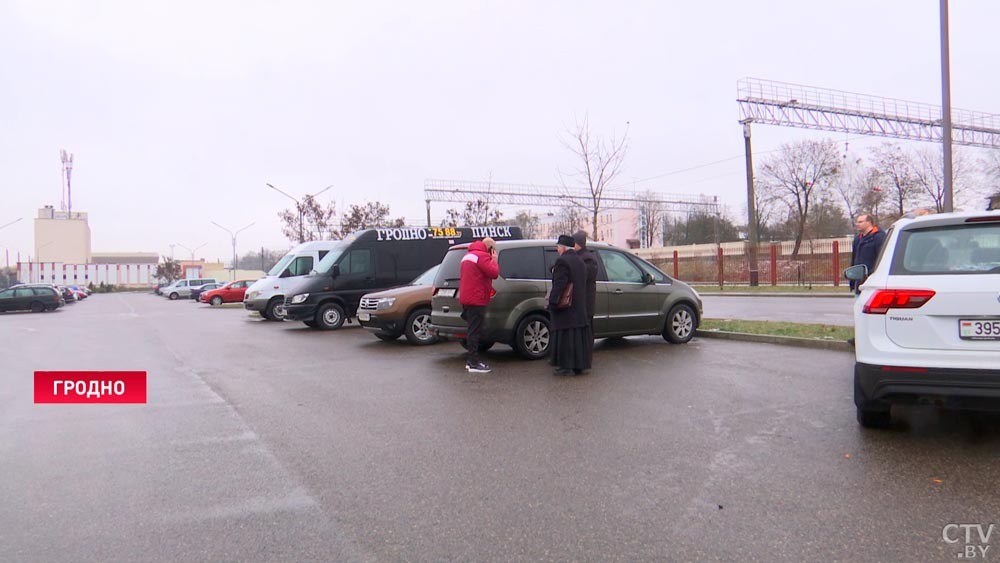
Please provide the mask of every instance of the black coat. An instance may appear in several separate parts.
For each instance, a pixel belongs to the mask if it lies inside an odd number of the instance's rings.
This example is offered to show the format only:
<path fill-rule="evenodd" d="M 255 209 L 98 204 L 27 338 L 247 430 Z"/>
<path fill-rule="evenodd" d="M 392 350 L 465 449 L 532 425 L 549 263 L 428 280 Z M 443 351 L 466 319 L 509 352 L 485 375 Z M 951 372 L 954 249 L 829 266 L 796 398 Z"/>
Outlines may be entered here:
<path fill-rule="evenodd" d="M 859 234 L 855 236 L 852 245 L 852 250 L 851 265 L 857 265 L 863 264 L 867 265 L 869 275 L 874 268 L 876 260 L 886 237 L 886 233 L 876 227 L 873 231 L 863 236 Z M 859 283 L 852 280 L 850 284 L 851 289 L 854 289 Z"/>
<path fill-rule="evenodd" d="M 586 267 L 581 259 L 574 250 L 567 250 L 557 259 L 553 268 L 553 278 L 548 307 L 551 315 L 551 329 L 555 331 L 576 328 L 580 328 L 590 325 L 586 307 L 587 299 L 587 272 Z M 572 294 L 572 305 L 565 309 L 557 310 L 555 306 L 567 284 L 574 283 Z"/>
<path fill-rule="evenodd" d="M 599 269 L 598 263 L 594 252 L 586 248 L 582 248 L 581 250 L 576 252 L 583 262 L 586 268 L 587 277 L 586 288 L 586 309 L 588 317 L 593 318 L 596 306 L 596 285 Z"/>

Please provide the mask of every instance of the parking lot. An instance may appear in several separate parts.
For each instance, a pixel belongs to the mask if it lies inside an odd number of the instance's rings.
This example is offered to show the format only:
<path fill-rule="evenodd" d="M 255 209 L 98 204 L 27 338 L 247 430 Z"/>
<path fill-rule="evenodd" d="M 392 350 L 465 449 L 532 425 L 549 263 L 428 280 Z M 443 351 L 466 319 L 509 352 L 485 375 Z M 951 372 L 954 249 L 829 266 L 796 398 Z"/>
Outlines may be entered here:
<path fill-rule="evenodd" d="M 954 560 L 966 545 L 941 540 L 946 524 L 997 522 L 1000 418 L 921 408 L 904 410 L 892 431 L 859 429 L 852 400 L 851 354 L 697 338 L 687 345 L 673 346 L 654 336 L 599 342 L 591 375 L 557 378 L 544 362 L 526 362 L 500 345 L 486 356 L 495 370 L 486 376 L 466 373 L 461 347 L 452 343 L 423 347 L 381 342 L 355 324 L 333 332 L 312 331 L 300 323 L 265 323 L 237 307 L 212 307 L 137 293 L 99 295 L 49 314 L 0 314 L 0 476 L 0 559 L 16 561 L 228 561 L 255 560 L 313 561 L 562 560 L 613 561 Z M 35 405 L 32 399 L 32 373 L 38 370 L 147 370 L 149 403 L 142 405 Z"/>

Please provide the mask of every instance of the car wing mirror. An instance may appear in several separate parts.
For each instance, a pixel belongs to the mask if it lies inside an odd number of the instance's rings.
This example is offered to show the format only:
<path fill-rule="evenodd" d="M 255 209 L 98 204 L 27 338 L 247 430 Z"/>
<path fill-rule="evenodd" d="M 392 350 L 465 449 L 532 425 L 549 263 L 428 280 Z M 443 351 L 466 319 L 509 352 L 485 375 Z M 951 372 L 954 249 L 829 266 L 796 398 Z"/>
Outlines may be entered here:
<path fill-rule="evenodd" d="M 868 276 L 868 269 L 866 264 L 860 264 L 847 268 L 843 273 L 845 278 L 852 281 L 864 281 Z"/>
<path fill-rule="evenodd" d="M 645 284 L 650 285 L 655 283 L 655 279 L 653 275 L 649 273 L 644 273 L 644 275 L 643 280 Z"/>
<path fill-rule="evenodd" d="M 331 273 L 331 277 L 334 278 L 338 277 L 340 274 L 340 268 L 339 264 L 336 264 L 332 266 Z"/>

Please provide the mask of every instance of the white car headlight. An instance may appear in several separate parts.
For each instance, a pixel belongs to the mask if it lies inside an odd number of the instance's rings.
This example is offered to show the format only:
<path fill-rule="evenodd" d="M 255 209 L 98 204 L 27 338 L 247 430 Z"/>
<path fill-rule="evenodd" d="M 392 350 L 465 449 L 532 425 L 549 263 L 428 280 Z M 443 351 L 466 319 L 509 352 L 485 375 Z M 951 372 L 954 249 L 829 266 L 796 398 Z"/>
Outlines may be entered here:
<path fill-rule="evenodd" d="M 245 301 L 246 300 L 252 300 L 256 298 L 259 294 L 261 292 L 257 291 L 252 291 L 247 293 Z"/>
<path fill-rule="evenodd" d="M 376 310 L 383 310 L 392 307 L 396 299 L 395 297 L 384 297 L 378 299 L 376 306 Z"/>
<path fill-rule="evenodd" d="M 304 302 L 309 296 L 308 292 L 307 293 L 299 294 L 292 297 L 291 302 L 292 304 L 296 304 Z"/>

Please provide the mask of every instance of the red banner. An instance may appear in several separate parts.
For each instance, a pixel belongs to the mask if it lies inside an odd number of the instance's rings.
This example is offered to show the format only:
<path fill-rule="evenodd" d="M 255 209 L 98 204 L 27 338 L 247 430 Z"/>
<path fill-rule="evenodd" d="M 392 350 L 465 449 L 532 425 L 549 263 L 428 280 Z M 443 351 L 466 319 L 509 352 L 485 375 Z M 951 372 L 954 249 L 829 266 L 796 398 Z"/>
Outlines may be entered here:
<path fill-rule="evenodd" d="M 34 403 L 88 403 L 99 404 L 116 403 L 143 404 L 147 402 L 146 371 L 35 371 Z"/>

